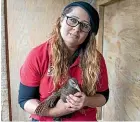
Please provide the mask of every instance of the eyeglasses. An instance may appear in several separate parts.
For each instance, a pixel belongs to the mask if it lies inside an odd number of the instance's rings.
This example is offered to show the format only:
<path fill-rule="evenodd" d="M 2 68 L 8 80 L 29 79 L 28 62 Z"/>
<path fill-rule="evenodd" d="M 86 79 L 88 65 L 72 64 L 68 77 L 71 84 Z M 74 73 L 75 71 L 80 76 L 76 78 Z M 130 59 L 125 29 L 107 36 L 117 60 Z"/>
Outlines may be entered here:
<path fill-rule="evenodd" d="M 79 23 L 80 25 L 81 32 L 82 31 L 88 33 L 91 29 L 91 27 L 89 23 L 87 22 L 79 22 L 76 18 L 64 15 L 67 17 L 66 23 L 70 26 L 72 27 L 76 27 Z"/>

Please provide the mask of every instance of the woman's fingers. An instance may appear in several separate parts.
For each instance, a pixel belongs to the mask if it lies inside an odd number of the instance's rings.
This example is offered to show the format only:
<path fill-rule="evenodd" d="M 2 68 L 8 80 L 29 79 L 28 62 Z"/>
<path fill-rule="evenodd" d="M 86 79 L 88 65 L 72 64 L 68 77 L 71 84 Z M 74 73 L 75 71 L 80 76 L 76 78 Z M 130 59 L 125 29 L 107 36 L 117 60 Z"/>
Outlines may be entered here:
<path fill-rule="evenodd" d="M 71 95 L 67 96 L 67 98 L 73 100 L 73 102 L 77 103 L 80 102 L 80 98 L 70 94 Z"/>
<path fill-rule="evenodd" d="M 84 107 L 86 99 L 86 95 L 85 94 L 81 92 L 77 92 L 76 94 L 72 95 L 71 94 L 68 96 L 67 97 L 67 101 L 71 107 L 78 110 L 82 108 L 83 107 Z"/>
<path fill-rule="evenodd" d="M 68 107 L 68 109 L 74 111 L 79 110 L 79 106 L 77 106 L 73 104 L 68 100 L 66 98 L 67 103 L 71 106 Z"/>
<path fill-rule="evenodd" d="M 66 97 L 68 98 L 66 100 L 69 105 L 70 105 L 72 110 L 78 110 L 82 108 L 83 107 L 82 104 L 82 99 L 78 97 L 72 96 L 74 95 L 70 95 Z"/>
<path fill-rule="evenodd" d="M 65 100 L 72 106 L 70 107 L 75 106 L 79 106 L 79 103 L 76 102 L 71 99 L 70 100 L 69 98 Z"/>
<path fill-rule="evenodd" d="M 73 95 L 76 97 L 82 97 L 83 95 L 83 93 L 82 92 L 78 92 Z"/>

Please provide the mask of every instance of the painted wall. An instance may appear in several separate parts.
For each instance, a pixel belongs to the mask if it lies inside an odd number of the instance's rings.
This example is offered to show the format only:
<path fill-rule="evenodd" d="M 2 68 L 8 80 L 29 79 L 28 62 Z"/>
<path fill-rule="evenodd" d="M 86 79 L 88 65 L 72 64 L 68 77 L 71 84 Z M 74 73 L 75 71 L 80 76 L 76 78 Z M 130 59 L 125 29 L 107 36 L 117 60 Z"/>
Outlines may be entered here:
<path fill-rule="evenodd" d="M 10 76 L 11 94 L 12 114 L 12 120 L 15 121 L 21 121 L 30 120 L 29 115 L 20 108 L 18 104 L 18 92 L 20 79 L 19 74 L 20 68 L 24 61 L 27 55 L 32 48 L 46 41 L 49 34 L 52 30 L 52 28 L 58 16 L 60 16 L 61 11 L 64 6 L 70 2 L 74 1 L 76 0 L 7 0 L 7 10 L 8 30 L 8 36 L 9 60 Z M 87 2 L 92 2 L 92 0 L 87 0 Z"/>
<path fill-rule="evenodd" d="M 19 84 L 20 80 L 19 73 L 20 68 L 24 61 L 27 55 L 32 48 L 46 41 L 47 38 L 49 34 L 52 30 L 53 25 L 60 14 L 61 10 L 66 3 L 73 1 L 71 0 L 63 0 L 59 1 L 53 0 L 26 0 L 28 1 L 20 0 L 9 0 L 7 1 L 8 27 L 8 34 L 9 42 L 8 40 L 9 46 L 9 58 L 10 74 L 10 78 L 12 106 L 12 119 L 15 120 L 28 120 L 30 119 L 28 114 L 21 109 L 18 104 L 18 92 Z"/>

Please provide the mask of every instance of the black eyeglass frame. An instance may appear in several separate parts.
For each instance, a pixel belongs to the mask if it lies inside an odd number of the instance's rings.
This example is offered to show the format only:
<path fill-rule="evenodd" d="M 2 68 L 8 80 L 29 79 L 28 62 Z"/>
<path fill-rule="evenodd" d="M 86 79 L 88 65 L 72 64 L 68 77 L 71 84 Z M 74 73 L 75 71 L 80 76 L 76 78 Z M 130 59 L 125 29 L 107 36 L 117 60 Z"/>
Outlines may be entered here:
<path fill-rule="evenodd" d="M 83 31 L 81 28 L 82 27 L 81 24 L 82 26 L 83 22 L 78 21 L 76 18 L 65 15 L 66 19 L 67 17 L 66 22 L 67 24 L 72 27 L 76 27 L 79 23 L 80 24 L 80 30 L 86 33 L 89 33 L 91 29 L 91 28 L 90 24 L 88 24 L 90 28 L 89 29 L 88 31 Z M 69 22 L 67 22 L 69 18 L 73 18 L 77 20 L 77 24 L 73 26 L 69 24 L 67 23 Z M 64 15 L 63 14 L 63 16 L 64 16 Z"/>

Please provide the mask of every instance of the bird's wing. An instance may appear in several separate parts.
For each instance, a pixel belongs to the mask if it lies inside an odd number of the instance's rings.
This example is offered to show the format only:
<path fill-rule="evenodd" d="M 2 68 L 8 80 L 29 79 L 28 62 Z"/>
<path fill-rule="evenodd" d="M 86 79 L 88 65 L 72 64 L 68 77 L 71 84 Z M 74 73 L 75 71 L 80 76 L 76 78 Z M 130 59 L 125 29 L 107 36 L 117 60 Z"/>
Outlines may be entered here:
<path fill-rule="evenodd" d="M 47 112 L 45 112 L 49 109 L 47 108 L 53 108 L 56 104 L 60 97 L 61 91 L 61 89 L 60 89 L 56 92 L 55 92 L 46 99 L 40 103 L 38 107 L 36 108 L 35 112 L 36 114 L 41 116 L 45 116 Z"/>

